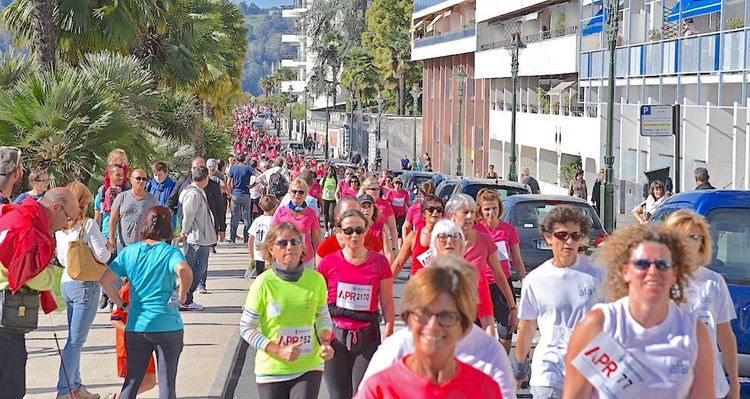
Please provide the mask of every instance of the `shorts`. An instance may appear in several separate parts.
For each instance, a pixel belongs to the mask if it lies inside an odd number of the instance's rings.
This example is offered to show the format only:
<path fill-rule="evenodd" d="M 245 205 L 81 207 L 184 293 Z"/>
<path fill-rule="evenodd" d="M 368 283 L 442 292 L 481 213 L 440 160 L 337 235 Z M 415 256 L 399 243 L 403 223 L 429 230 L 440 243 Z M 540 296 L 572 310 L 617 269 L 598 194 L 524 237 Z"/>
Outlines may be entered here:
<path fill-rule="evenodd" d="M 493 312 L 497 325 L 497 330 L 499 338 L 504 340 L 508 340 L 512 339 L 513 330 L 511 331 L 508 319 L 510 313 L 508 304 L 502 292 L 498 286 L 494 283 L 489 285 L 491 298 L 493 305 Z"/>
<path fill-rule="evenodd" d="M 530 391 L 534 399 L 562 399 L 562 389 L 560 388 L 541 386 L 530 386 Z"/>
<path fill-rule="evenodd" d="M 117 373 L 120 378 L 125 378 L 127 374 L 127 358 L 117 356 Z M 146 374 L 156 374 L 155 360 L 153 354 L 146 369 Z"/>
<path fill-rule="evenodd" d="M 398 238 L 403 238 L 402 235 L 403 235 L 402 231 L 404 223 L 405 223 L 406 217 L 407 216 L 404 215 L 396 217 L 397 228 L 398 234 Z"/>

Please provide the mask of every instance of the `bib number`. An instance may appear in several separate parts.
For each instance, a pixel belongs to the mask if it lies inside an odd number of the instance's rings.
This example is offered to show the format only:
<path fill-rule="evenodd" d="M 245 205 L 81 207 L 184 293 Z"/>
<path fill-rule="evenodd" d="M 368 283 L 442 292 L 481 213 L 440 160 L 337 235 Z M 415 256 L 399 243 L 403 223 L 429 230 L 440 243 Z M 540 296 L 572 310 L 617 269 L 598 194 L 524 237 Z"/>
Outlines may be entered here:
<path fill-rule="evenodd" d="M 497 250 L 498 256 L 500 260 L 500 261 L 509 260 L 509 256 L 507 246 L 505 241 L 501 240 L 496 242 L 495 243 L 498 249 Z"/>
<path fill-rule="evenodd" d="M 608 334 L 601 332 L 573 359 L 572 363 L 599 393 L 602 397 L 614 399 L 633 399 L 640 396 L 641 392 L 653 382 L 653 372 L 642 365 Z"/>
<path fill-rule="evenodd" d="M 432 255 L 432 251 L 433 250 L 429 249 L 428 250 L 419 255 L 416 259 L 423 265 L 421 266 L 426 266 L 430 259 Z"/>
<path fill-rule="evenodd" d="M 342 282 L 338 282 L 337 289 L 337 295 L 336 306 L 342 308 L 355 311 L 369 311 L 372 299 L 372 295 L 373 287 L 370 285 L 364 285 L 350 284 Z"/>
<path fill-rule="evenodd" d="M 392 202 L 393 206 L 399 208 L 404 207 L 405 203 L 405 199 L 403 198 L 394 198 Z"/>
<path fill-rule="evenodd" d="M 327 198 L 333 198 L 335 194 L 335 191 L 333 190 L 324 190 L 324 197 Z"/>
<path fill-rule="evenodd" d="M 288 327 L 279 329 L 279 336 L 276 343 L 280 346 L 288 346 L 300 343 L 301 355 L 308 355 L 313 353 L 312 328 L 310 327 Z"/>

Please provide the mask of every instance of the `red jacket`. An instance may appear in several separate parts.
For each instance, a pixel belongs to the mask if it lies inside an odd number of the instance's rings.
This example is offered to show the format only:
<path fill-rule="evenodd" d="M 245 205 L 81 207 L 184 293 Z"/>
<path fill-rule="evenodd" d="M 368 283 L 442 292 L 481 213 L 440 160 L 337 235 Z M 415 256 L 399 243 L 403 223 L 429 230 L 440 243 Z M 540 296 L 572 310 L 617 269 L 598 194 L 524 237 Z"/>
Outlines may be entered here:
<path fill-rule="evenodd" d="M 44 271 L 49 264 L 55 252 L 56 243 L 49 231 L 47 214 L 39 203 L 29 196 L 20 204 L 0 205 L 0 262 L 8 271 L 8 280 L 11 292 L 16 293 L 24 284 Z M 41 305 L 46 314 L 58 308 L 50 291 L 42 291 L 41 296 Z"/>

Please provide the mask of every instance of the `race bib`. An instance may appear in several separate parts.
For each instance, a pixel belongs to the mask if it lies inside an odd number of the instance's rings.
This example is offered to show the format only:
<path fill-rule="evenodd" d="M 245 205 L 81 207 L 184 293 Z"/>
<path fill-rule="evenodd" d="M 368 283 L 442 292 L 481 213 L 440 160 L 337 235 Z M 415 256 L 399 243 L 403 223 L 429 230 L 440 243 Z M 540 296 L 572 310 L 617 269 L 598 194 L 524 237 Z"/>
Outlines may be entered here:
<path fill-rule="evenodd" d="M 599 393 L 600 397 L 614 399 L 631 399 L 640 397 L 640 393 L 654 381 L 654 373 L 642 365 L 608 334 L 601 332 L 571 362 Z"/>
<path fill-rule="evenodd" d="M 337 295 L 336 306 L 342 308 L 355 311 L 370 311 L 370 307 L 372 298 L 372 293 L 373 289 L 372 285 L 366 285 L 350 284 L 342 282 L 338 282 L 337 289 Z"/>
<path fill-rule="evenodd" d="M 323 193 L 324 198 L 333 198 L 335 194 L 335 191 L 333 190 L 324 190 Z"/>
<path fill-rule="evenodd" d="M 280 346 L 286 346 L 293 345 L 297 343 L 301 343 L 300 349 L 302 355 L 313 354 L 312 327 L 288 327 L 279 329 L 277 344 Z"/>
<path fill-rule="evenodd" d="M 392 201 L 393 206 L 399 208 L 404 207 L 405 203 L 405 198 L 394 198 Z"/>
<path fill-rule="evenodd" d="M 509 260 L 509 256 L 507 248 L 506 242 L 502 240 L 498 241 L 494 243 L 496 244 L 498 249 L 497 250 L 498 256 L 501 261 L 505 260 Z"/>
<path fill-rule="evenodd" d="M 419 255 L 416 259 L 424 266 L 426 266 L 430 259 L 432 255 L 432 251 L 433 250 L 429 249 L 428 250 Z"/>

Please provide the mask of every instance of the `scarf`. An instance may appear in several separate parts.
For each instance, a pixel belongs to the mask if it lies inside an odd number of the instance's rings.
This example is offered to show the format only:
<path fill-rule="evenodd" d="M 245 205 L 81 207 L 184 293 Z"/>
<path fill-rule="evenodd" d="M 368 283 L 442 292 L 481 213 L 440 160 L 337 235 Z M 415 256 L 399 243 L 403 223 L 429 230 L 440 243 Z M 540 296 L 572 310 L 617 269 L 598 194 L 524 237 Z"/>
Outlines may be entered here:
<path fill-rule="evenodd" d="M 297 267 L 290 269 L 286 269 L 282 268 L 279 264 L 274 261 L 272 264 L 272 268 L 276 275 L 283 280 L 289 282 L 294 282 L 298 281 L 302 274 L 304 270 L 304 266 L 300 263 Z"/>
<path fill-rule="evenodd" d="M 288 204 L 288 208 L 294 212 L 303 213 L 304 211 L 307 207 L 308 206 L 306 202 L 304 202 L 300 205 L 299 206 L 295 205 L 291 200 Z"/>

